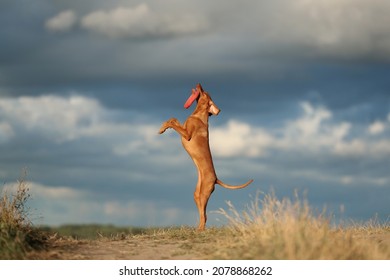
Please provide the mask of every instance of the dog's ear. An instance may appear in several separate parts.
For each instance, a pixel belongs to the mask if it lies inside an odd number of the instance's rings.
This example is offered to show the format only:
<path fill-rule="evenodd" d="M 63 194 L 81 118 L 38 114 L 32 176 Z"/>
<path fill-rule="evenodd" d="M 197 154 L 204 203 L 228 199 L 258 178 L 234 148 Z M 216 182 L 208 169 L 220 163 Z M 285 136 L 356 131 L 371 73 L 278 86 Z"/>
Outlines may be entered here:
<path fill-rule="evenodd" d="M 197 89 L 192 89 L 192 93 L 184 105 L 184 108 L 187 109 L 191 106 L 196 99 L 198 99 L 199 95 L 200 95 L 200 91 L 198 90 L 198 86 Z"/>
<path fill-rule="evenodd" d="M 200 83 L 198 83 L 196 87 L 196 90 L 200 92 L 201 93 L 205 92 L 204 91 Z"/>

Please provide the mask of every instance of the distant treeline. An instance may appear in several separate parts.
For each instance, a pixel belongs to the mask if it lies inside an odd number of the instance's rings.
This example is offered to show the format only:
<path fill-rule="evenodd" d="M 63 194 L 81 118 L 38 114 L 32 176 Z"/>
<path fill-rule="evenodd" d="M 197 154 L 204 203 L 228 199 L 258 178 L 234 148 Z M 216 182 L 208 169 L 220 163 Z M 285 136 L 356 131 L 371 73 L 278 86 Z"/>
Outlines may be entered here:
<path fill-rule="evenodd" d="M 68 225 L 63 225 L 54 227 L 48 226 L 40 226 L 39 229 L 52 235 L 57 233 L 58 235 L 63 236 L 71 237 L 75 239 L 95 239 L 104 237 L 111 238 L 120 238 L 120 236 L 136 235 L 149 233 L 151 229 L 144 228 L 138 227 L 121 227 L 112 225 L 90 224 L 70 224 Z"/>

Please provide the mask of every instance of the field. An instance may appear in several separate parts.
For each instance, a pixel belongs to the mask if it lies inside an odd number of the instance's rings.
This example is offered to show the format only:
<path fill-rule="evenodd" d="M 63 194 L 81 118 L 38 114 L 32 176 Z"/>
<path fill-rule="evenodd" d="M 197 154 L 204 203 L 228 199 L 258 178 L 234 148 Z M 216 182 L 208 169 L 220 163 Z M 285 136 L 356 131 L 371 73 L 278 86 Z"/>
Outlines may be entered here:
<path fill-rule="evenodd" d="M 29 198 L 28 187 L 21 180 L 15 194 L 1 193 L 0 208 L 0 259 L 97 259 L 104 260 L 127 259 L 246 259 L 323 260 L 367 260 L 390 259 L 390 223 L 371 220 L 364 223 L 334 226 L 324 213 L 314 214 L 307 201 L 298 198 L 294 201 L 276 198 L 274 194 L 259 194 L 245 212 L 239 212 L 230 204 L 228 210 L 221 209 L 220 214 L 225 216 L 230 222 L 229 226 L 212 228 L 199 232 L 192 227 L 150 228 L 117 227 L 104 225 L 70 225 L 54 228 L 33 226 L 28 218 L 28 209 L 24 206 Z"/>

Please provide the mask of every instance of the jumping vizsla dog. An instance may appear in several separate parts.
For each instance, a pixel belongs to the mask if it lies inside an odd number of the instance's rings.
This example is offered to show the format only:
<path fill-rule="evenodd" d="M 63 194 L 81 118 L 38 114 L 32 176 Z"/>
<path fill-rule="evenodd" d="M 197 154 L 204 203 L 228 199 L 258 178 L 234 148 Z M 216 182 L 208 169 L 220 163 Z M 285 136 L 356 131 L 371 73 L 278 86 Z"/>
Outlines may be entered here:
<path fill-rule="evenodd" d="M 220 109 L 214 103 L 208 93 L 203 90 L 199 83 L 196 88 L 192 90 L 192 94 L 188 99 L 184 106 L 187 110 L 196 99 L 198 101 L 197 106 L 193 113 L 187 119 L 182 126 L 176 118 L 172 118 L 165 122 L 160 129 L 159 133 L 162 134 L 169 128 L 171 128 L 181 135 L 182 143 L 184 147 L 196 165 L 198 172 L 198 181 L 194 195 L 195 202 L 199 211 L 200 219 L 198 229 L 204 230 L 207 218 L 206 213 L 206 209 L 209 198 L 214 190 L 216 183 L 228 189 L 239 189 L 248 186 L 253 180 L 249 181 L 243 185 L 233 186 L 224 183 L 217 178 L 213 163 L 212 157 L 209 144 L 208 117 L 212 115 L 219 115 Z"/>

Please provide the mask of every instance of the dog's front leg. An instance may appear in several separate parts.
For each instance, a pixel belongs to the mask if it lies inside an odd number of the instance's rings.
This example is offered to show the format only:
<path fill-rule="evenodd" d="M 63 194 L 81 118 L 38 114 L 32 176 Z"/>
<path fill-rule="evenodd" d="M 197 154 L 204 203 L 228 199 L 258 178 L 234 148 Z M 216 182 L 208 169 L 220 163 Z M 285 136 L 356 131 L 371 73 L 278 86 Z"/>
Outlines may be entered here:
<path fill-rule="evenodd" d="M 180 123 L 176 118 L 172 118 L 167 121 L 163 123 L 159 131 L 159 134 L 161 134 L 165 132 L 168 128 L 172 128 L 184 138 L 189 141 L 191 139 L 191 135 L 190 134 Z"/>

